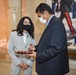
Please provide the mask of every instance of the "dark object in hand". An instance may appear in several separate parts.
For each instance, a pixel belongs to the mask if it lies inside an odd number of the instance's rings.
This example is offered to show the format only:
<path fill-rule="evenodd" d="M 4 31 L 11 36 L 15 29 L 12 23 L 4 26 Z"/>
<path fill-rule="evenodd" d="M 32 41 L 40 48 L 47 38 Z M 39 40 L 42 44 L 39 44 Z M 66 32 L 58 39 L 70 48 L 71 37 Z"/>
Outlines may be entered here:
<path fill-rule="evenodd" d="M 15 51 L 16 54 L 32 54 L 32 51 Z"/>

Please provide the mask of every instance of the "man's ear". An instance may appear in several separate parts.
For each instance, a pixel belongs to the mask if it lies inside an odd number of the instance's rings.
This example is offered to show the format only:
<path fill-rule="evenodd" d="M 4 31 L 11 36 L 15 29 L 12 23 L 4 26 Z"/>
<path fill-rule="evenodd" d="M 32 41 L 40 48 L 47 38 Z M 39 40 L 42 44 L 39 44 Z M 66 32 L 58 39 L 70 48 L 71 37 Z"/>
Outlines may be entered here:
<path fill-rule="evenodd" d="M 45 9 L 44 14 L 48 14 L 48 13 Z"/>
<path fill-rule="evenodd" d="M 37 14 L 38 17 L 41 17 L 42 14 L 39 12 Z"/>

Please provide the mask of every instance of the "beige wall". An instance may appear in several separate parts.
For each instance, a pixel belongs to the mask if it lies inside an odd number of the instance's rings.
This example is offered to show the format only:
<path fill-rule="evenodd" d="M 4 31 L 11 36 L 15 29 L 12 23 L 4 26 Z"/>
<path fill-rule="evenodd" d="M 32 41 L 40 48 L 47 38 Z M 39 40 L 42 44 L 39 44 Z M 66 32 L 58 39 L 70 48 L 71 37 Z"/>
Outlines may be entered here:
<path fill-rule="evenodd" d="M 7 0 L 0 0 L 0 48 L 4 48 L 2 47 L 6 48 L 7 38 L 8 31 L 7 24 L 7 15 L 8 17 L 7 12 Z"/>
<path fill-rule="evenodd" d="M 52 0 L 45 0 L 46 3 L 51 7 L 52 7 Z"/>

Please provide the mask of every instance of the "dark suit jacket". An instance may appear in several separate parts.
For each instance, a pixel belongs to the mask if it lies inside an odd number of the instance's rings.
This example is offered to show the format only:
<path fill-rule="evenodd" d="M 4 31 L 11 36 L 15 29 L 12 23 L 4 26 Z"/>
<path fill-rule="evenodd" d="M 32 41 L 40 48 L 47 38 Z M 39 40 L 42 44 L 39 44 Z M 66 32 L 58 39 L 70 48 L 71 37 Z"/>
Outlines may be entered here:
<path fill-rule="evenodd" d="M 50 22 L 44 31 L 40 40 L 37 47 L 36 51 L 37 51 L 36 66 L 36 70 L 39 75 L 63 75 L 69 71 L 68 57 L 67 42 L 65 29 L 63 24 L 59 19 L 54 16 L 51 20 Z"/>

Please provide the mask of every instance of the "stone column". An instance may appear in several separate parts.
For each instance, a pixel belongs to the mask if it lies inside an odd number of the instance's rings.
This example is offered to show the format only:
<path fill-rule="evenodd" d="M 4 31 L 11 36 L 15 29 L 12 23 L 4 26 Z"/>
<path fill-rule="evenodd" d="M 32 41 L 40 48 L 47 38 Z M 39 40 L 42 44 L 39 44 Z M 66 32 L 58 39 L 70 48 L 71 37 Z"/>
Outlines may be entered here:
<path fill-rule="evenodd" d="M 12 29 L 15 29 L 18 23 L 21 18 L 22 14 L 21 11 L 22 13 L 22 7 L 21 3 L 22 5 L 21 0 L 8 0 L 8 31 L 9 29 L 8 33 L 10 33 Z"/>
<path fill-rule="evenodd" d="M 22 0 L 7 0 L 7 7 L 8 5 L 7 10 L 7 16 L 8 14 L 7 22 L 8 31 L 7 29 L 8 33 L 7 31 L 8 34 L 7 35 L 8 38 L 6 39 L 9 39 L 10 32 L 14 29 L 15 29 L 22 16 L 22 12 L 21 14 L 22 10 L 22 2 L 21 4 Z M 10 58 L 8 53 L 7 51 L 6 59 L 9 60 L 10 60 Z"/>

